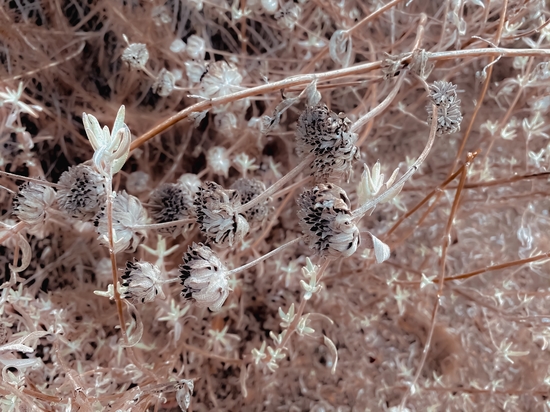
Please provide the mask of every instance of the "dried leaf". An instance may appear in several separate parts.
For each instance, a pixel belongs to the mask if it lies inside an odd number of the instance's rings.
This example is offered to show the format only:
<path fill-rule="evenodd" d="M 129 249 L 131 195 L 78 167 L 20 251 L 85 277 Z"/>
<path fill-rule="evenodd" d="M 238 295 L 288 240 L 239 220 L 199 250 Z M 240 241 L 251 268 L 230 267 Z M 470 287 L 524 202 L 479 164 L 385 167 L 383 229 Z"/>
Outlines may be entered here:
<path fill-rule="evenodd" d="M 327 336 L 323 335 L 323 340 L 325 345 L 333 356 L 334 358 L 333 364 L 331 370 L 331 374 L 335 374 L 338 361 L 338 354 L 337 349 L 334 343 Z"/>

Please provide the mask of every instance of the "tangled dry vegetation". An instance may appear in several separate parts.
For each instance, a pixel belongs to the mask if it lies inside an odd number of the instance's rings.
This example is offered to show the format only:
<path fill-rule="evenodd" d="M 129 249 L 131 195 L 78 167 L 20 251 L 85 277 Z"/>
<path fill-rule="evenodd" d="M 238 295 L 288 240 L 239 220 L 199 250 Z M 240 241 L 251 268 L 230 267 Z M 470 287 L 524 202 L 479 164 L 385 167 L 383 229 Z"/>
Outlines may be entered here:
<path fill-rule="evenodd" d="M 174 1 L 50 0 L 0 1 L 0 362 L 2 366 L 1 411 L 210 411 L 550 411 L 549 195 L 548 188 L 550 85 L 550 11 L 545 0 L 289 0 L 194 0 Z"/>

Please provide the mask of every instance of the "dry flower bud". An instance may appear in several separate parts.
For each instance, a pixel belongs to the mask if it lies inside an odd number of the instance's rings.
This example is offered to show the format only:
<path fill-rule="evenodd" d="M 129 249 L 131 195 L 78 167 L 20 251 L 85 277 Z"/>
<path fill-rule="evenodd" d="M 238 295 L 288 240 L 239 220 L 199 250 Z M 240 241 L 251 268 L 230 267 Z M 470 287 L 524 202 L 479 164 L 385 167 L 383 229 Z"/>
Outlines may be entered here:
<path fill-rule="evenodd" d="M 144 67 L 147 62 L 149 58 L 149 54 L 147 48 L 145 44 L 137 43 L 132 43 L 126 48 L 124 50 L 122 54 L 121 59 L 128 64 L 131 68 L 135 69 L 139 69 Z"/>
<path fill-rule="evenodd" d="M 301 194 L 297 201 L 300 209 L 298 213 L 301 227 L 305 236 L 305 241 L 312 250 L 325 257 L 348 257 L 354 254 L 360 242 L 360 234 L 359 230 L 353 221 L 350 209 L 350 202 L 344 190 L 337 186 L 330 184 L 320 184 L 312 189 L 306 190 Z"/>
<path fill-rule="evenodd" d="M 186 51 L 189 57 L 193 59 L 200 60 L 204 60 L 206 51 L 205 50 L 205 40 L 197 35 L 191 35 L 187 40 L 187 44 Z"/>
<path fill-rule="evenodd" d="M 277 21 L 277 23 L 280 27 L 288 29 L 293 30 L 301 15 L 301 9 L 299 5 L 291 1 L 283 5 L 279 11 L 275 13 L 274 17 Z"/>
<path fill-rule="evenodd" d="M 150 177 L 148 173 L 141 171 L 137 171 L 129 174 L 126 183 L 126 190 L 132 194 L 139 194 L 144 192 L 148 190 Z"/>
<path fill-rule="evenodd" d="M 202 232 L 208 240 L 218 245 L 227 245 L 232 246 L 235 241 L 240 241 L 248 232 L 249 228 L 249 224 L 244 216 L 236 212 L 237 207 L 241 205 L 239 194 L 234 190 L 228 190 L 224 189 L 219 185 L 213 182 L 206 182 L 200 187 L 194 202 L 196 216 Z"/>
<path fill-rule="evenodd" d="M 202 244 L 193 244 L 183 256 L 183 264 L 179 266 L 180 277 L 183 288 L 181 293 L 182 297 L 188 300 L 194 300 L 199 307 L 207 307 L 212 311 L 219 311 L 227 298 L 230 290 L 228 281 L 229 271 L 221 261 L 209 247 Z"/>
<path fill-rule="evenodd" d="M 151 195 L 149 202 L 152 209 L 152 217 L 156 223 L 165 223 L 189 218 L 193 208 L 193 192 L 191 192 L 184 186 L 180 184 L 175 184 L 167 183 L 158 187 Z M 159 233 L 169 233 L 175 236 L 179 235 L 183 229 L 179 225 L 159 229 Z"/>
<path fill-rule="evenodd" d="M 237 191 L 240 197 L 242 205 L 248 203 L 266 190 L 265 184 L 260 180 L 244 178 L 239 178 L 230 188 Z M 259 204 L 245 211 L 244 214 L 247 220 L 251 225 L 260 224 L 260 225 L 266 221 L 271 210 L 269 204 L 270 200 L 269 198 Z"/>
<path fill-rule="evenodd" d="M 129 299 L 137 303 L 141 303 L 152 302 L 158 294 L 163 298 L 165 297 L 162 288 L 162 284 L 161 273 L 158 267 L 148 262 L 136 261 L 133 262 L 127 261 L 122 278 L 123 280 L 122 285 L 126 288 L 123 294 L 124 299 Z"/>
<path fill-rule="evenodd" d="M 226 178 L 228 177 L 229 168 L 231 164 L 229 157 L 227 155 L 227 151 L 224 147 L 216 146 L 209 149 L 206 156 L 207 162 L 209 166 L 213 173 L 223 176 Z"/>
<path fill-rule="evenodd" d="M 359 150 L 355 145 L 358 136 L 350 131 L 351 121 L 342 114 L 337 114 L 329 109 L 324 103 L 314 106 L 308 106 L 299 118 L 296 131 L 298 155 L 303 156 L 312 153 L 316 156 L 312 166 L 312 175 L 322 181 L 349 179 L 352 168 L 352 161 L 359 158 Z"/>
<path fill-rule="evenodd" d="M 344 67 L 348 67 L 351 62 L 353 45 L 352 44 L 352 37 L 349 31 L 343 30 L 338 30 L 333 33 L 330 39 L 329 48 L 329 52 L 331 57 L 334 62 Z"/>
<path fill-rule="evenodd" d="M 18 192 L 13 201 L 13 206 L 14 214 L 22 221 L 32 226 L 40 225 L 45 223 L 48 209 L 54 204 L 56 195 L 55 191 L 52 187 L 32 182 L 28 182 L 21 185 Z"/>
<path fill-rule="evenodd" d="M 163 68 L 158 75 L 155 81 L 152 86 L 152 91 L 160 96 L 165 97 L 169 95 L 173 91 L 175 83 L 175 76 L 169 71 Z"/>
<path fill-rule="evenodd" d="M 437 81 L 430 85 L 430 93 L 429 97 L 432 103 L 438 107 L 437 132 L 439 135 L 446 134 L 451 134 L 460 130 L 460 125 L 462 120 L 462 116 L 460 110 L 460 104 L 461 102 L 457 95 L 456 88 L 457 86 L 449 82 Z M 428 124 L 431 124 L 432 120 L 432 104 L 428 104 L 426 109 L 428 113 Z"/>
<path fill-rule="evenodd" d="M 73 218 L 89 220 L 96 215 L 105 202 L 105 189 L 103 176 L 90 167 L 82 164 L 70 168 L 62 174 L 58 182 L 61 187 L 57 193 L 57 201 L 59 208 Z"/>
<path fill-rule="evenodd" d="M 202 183 L 201 179 L 195 174 L 191 173 L 185 173 L 178 178 L 178 183 L 186 187 L 186 191 L 187 190 L 194 195 L 193 196 L 198 192 L 200 187 Z"/>
<path fill-rule="evenodd" d="M 138 198 L 130 195 L 124 191 L 117 193 L 112 206 L 113 234 L 115 247 L 114 248 L 115 253 L 130 249 L 134 252 L 146 235 L 145 229 L 140 228 L 134 229 L 135 226 L 140 226 L 147 225 L 147 216 L 146 212 Z M 109 246 L 109 235 L 107 217 L 104 209 L 94 218 L 94 224 L 99 235 L 99 241 L 103 244 Z"/>

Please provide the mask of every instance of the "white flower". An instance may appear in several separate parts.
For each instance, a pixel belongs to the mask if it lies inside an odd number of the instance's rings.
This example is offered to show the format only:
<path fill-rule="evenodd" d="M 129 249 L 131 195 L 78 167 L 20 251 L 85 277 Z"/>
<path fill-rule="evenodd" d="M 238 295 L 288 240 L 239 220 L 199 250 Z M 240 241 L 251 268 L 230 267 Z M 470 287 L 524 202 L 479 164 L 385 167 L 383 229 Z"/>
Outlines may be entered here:
<path fill-rule="evenodd" d="M 219 311 L 227 298 L 230 290 L 228 281 L 229 273 L 226 267 L 211 249 L 207 246 L 193 243 L 183 257 L 183 263 L 179 268 L 181 282 L 183 286 L 181 294 L 185 299 L 189 300 L 193 299 L 198 307 L 207 307 L 212 311 Z"/>
<path fill-rule="evenodd" d="M 38 226 L 45 223 L 48 209 L 50 209 L 54 203 L 56 194 L 54 189 L 48 186 L 42 185 L 32 182 L 27 182 L 20 186 L 19 192 L 14 199 L 14 214 L 22 221 L 27 223 L 32 226 Z"/>
<path fill-rule="evenodd" d="M 218 146 L 214 146 L 208 150 L 206 157 L 208 165 L 214 174 L 223 176 L 226 178 L 228 177 L 228 173 L 231 163 L 227 155 L 227 151 L 225 148 Z"/>
<path fill-rule="evenodd" d="M 101 128 L 97 119 L 92 115 L 83 114 L 83 122 L 87 136 L 95 152 L 93 157 L 93 161 L 99 171 L 109 176 L 113 175 L 120 171 L 129 155 L 131 139 L 131 133 L 124 121 L 125 113 L 125 108 L 123 104 L 118 111 L 111 133 L 108 127 Z"/>
<path fill-rule="evenodd" d="M 121 58 L 124 61 L 132 68 L 137 69 L 143 69 L 149 58 L 149 54 L 145 44 L 137 43 L 131 43 L 123 52 Z"/>
<path fill-rule="evenodd" d="M 187 40 L 187 44 L 186 51 L 189 57 L 193 59 L 200 60 L 204 60 L 206 51 L 205 48 L 205 43 L 204 39 L 196 35 L 191 35 Z"/>
<path fill-rule="evenodd" d="M 117 193 L 112 206 L 114 249 L 115 253 L 121 252 L 130 248 L 133 252 L 146 235 L 146 231 L 140 227 L 147 224 L 147 216 L 146 212 L 138 198 L 130 195 L 124 191 L 120 193 Z M 108 224 L 105 211 L 103 210 L 95 217 L 94 224 L 99 235 L 99 241 L 103 244 L 109 246 Z"/>
<path fill-rule="evenodd" d="M 159 73 L 156 79 L 151 88 L 153 92 L 160 96 L 165 97 L 169 95 L 174 89 L 175 83 L 175 78 L 174 74 L 167 70 L 163 68 Z"/>

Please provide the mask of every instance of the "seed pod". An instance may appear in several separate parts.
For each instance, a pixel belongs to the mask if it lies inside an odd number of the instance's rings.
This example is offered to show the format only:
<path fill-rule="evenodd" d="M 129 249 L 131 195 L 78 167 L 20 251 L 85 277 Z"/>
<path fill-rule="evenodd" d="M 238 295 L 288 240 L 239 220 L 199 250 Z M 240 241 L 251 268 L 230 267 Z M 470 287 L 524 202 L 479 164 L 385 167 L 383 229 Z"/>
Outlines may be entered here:
<path fill-rule="evenodd" d="M 437 128 L 437 134 L 441 135 L 454 133 L 460 130 L 460 125 L 463 118 L 460 111 L 460 104 L 461 102 L 457 95 L 456 88 L 457 86 L 449 82 L 437 81 L 430 85 L 430 93 L 429 97 L 432 103 L 438 107 Z M 428 124 L 431 124 L 432 120 L 432 104 L 428 104 L 426 108 L 428 113 Z"/>
<path fill-rule="evenodd" d="M 140 303 L 151 302 L 159 295 L 164 299 L 164 294 L 162 290 L 162 284 L 161 273 L 158 267 L 148 262 L 143 262 L 134 260 L 134 262 L 127 261 L 123 276 L 121 276 L 123 280 L 122 284 L 126 289 L 123 294 L 123 297 Z"/>
<path fill-rule="evenodd" d="M 255 198 L 266 190 L 265 184 L 261 181 L 255 179 L 241 178 L 234 182 L 231 188 L 237 191 L 240 197 L 241 203 L 245 204 Z M 266 221 L 271 210 L 269 206 L 270 199 L 269 198 L 259 204 L 245 211 L 244 214 L 247 220 L 251 226 L 261 226 Z"/>
<path fill-rule="evenodd" d="M 157 188 L 151 195 L 149 202 L 152 209 L 152 217 L 155 223 L 165 223 L 190 218 L 193 208 L 193 195 L 183 184 L 178 184 L 166 183 Z M 183 227 L 176 225 L 159 229 L 159 233 L 169 233 L 175 237 L 181 234 Z"/>
<path fill-rule="evenodd" d="M 57 193 L 57 200 L 60 210 L 66 213 L 73 218 L 89 220 L 96 215 L 105 202 L 105 193 L 104 180 L 103 176 L 90 167 L 82 164 L 70 168 L 62 174 L 58 182 L 61 187 Z"/>

